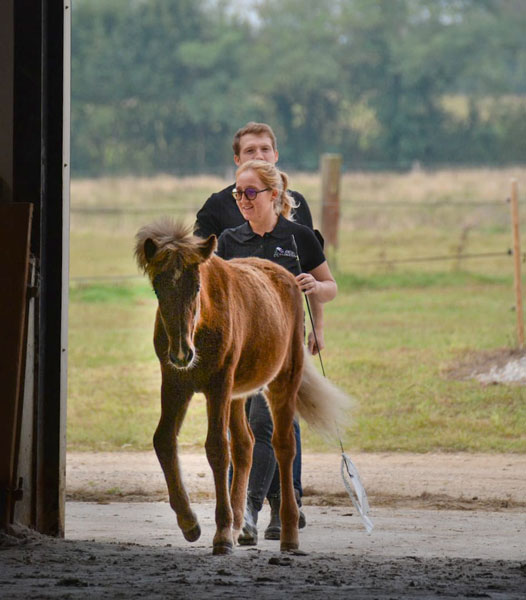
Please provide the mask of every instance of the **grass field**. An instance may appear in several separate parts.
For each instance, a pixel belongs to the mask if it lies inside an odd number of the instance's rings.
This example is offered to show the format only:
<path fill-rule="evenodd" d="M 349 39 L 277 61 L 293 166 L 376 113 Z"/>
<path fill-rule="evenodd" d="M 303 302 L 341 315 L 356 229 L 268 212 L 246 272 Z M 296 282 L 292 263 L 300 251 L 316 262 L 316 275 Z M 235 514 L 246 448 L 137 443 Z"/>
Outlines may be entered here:
<path fill-rule="evenodd" d="M 523 169 L 479 170 L 400 174 L 346 174 L 342 179 L 342 219 L 338 251 L 329 255 L 340 287 L 338 297 L 326 307 L 326 346 L 324 361 L 329 377 L 357 399 L 352 420 L 340 426 L 345 448 L 372 451 L 526 451 L 526 391 L 520 387 L 503 385 L 483 386 L 474 380 L 458 381 L 445 376 L 449 368 L 475 353 L 516 346 L 512 259 L 506 253 L 511 244 L 508 197 L 510 177 L 523 178 Z M 71 282 L 69 365 L 68 446 L 73 449 L 149 449 L 159 413 L 159 368 L 151 346 L 156 300 L 133 263 L 133 236 L 138 227 L 161 214 L 171 214 L 191 224 L 196 210 L 208 195 L 229 183 L 214 177 L 177 179 L 165 176 L 148 180 L 128 178 L 72 181 Z M 205 402 L 196 395 L 181 434 L 183 447 L 202 447 L 206 433 Z M 312 175 L 291 174 L 291 186 L 304 192 L 319 224 L 319 177 Z M 334 450 L 304 426 L 303 435 L 305 451 Z M 493 257 L 458 260 L 434 260 L 444 256 L 455 256 L 459 250 L 465 254 L 496 253 Z"/>

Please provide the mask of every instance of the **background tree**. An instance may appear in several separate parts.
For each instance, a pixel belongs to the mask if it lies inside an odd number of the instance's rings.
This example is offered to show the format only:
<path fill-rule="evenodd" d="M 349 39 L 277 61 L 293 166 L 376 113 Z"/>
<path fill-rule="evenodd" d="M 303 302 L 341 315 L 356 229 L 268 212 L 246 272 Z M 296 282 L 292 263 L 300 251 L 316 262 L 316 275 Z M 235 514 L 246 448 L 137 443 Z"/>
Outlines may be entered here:
<path fill-rule="evenodd" d="M 249 119 L 269 121 L 279 134 L 281 163 L 289 169 L 316 169 L 320 152 L 340 151 L 348 168 L 408 168 L 415 160 L 427 165 L 524 162 L 526 158 L 526 37 L 526 6 L 522 0 L 183 0 L 145 0 L 129 1 L 76 0 L 74 7 L 72 57 L 72 155 L 75 174 L 171 172 L 175 173 L 220 172 L 231 162 L 231 134 Z"/>

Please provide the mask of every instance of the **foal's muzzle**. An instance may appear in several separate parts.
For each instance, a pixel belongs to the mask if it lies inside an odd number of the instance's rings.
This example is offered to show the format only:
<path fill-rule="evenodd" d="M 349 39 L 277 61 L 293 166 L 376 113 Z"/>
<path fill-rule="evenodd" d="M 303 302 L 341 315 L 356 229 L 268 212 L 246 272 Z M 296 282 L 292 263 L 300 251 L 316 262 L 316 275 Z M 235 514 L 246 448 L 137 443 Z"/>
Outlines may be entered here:
<path fill-rule="evenodd" d="M 191 364 L 194 358 L 195 354 L 193 348 L 189 348 L 181 354 L 183 356 L 176 356 L 174 353 L 170 351 L 169 358 L 172 364 L 177 368 L 183 369 L 184 368 L 188 368 Z"/>

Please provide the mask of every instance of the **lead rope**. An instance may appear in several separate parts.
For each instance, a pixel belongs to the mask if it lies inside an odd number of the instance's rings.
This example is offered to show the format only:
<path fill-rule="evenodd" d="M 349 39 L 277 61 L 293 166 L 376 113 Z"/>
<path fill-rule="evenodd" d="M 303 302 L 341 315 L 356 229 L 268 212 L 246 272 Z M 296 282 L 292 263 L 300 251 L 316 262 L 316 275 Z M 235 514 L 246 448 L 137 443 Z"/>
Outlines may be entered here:
<path fill-rule="evenodd" d="M 366 492 L 359 475 L 358 470 L 344 449 L 339 430 L 338 424 L 336 422 L 336 430 L 341 450 L 341 466 L 340 470 L 343 483 L 346 490 L 355 508 L 358 511 L 368 535 L 372 532 L 374 525 L 368 515 L 370 508 Z M 316 333 L 308 296 L 304 292 L 304 296 L 318 354 L 323 375 L 325 378 L 326 375 L 322 359 L 321 352 Z M 302 271 L 298 250 L 294 235 L 292 235 L 292 242 L 295 253 L 300 274 Z"/>

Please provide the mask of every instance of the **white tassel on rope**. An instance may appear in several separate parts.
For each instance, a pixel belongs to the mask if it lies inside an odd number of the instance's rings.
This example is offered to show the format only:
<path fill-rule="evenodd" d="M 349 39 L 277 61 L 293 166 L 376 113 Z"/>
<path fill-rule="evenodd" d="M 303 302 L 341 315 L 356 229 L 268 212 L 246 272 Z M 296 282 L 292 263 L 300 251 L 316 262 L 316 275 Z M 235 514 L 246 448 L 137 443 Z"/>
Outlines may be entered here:
<path fill-rule="evenodd" d="M 367 495 L 364 487 L 361 481 L 357 468 L 346 453 L 342 451 L 341 470 L 341 474 L 344 485 L 352 502 L 360 516 L 368 534 L 372 532 L 374 525 L 368 515 L 369 511 L 369 505 Z"/>

